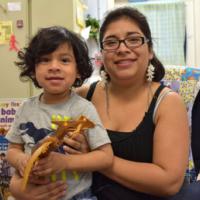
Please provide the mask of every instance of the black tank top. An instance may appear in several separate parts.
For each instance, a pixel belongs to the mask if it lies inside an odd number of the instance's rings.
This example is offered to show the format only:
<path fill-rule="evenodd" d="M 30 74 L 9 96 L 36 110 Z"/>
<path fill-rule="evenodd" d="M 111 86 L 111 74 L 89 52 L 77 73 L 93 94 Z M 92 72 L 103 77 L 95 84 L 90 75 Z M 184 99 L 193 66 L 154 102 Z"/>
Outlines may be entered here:
<path fill-rule="evenodd" d="M 107 130 L 107 131 L 112 143 L 111 144 L 113 149 L 114 155 L 124 159 L 132 161 L 141 162 L 152 163 L 153 147 L 153 139 L 155 127 L 153 120 L 153 115 L 158 96 L 162 90 L 165 86 L 161 85 L 157 90 L 154 95 L 150 104 L 148 111 L 144 115 L 143 119 L 137 127 L 137 128 L 132 131 L 128 133 L 120 132 L 119 131 Z M 98 200 L 163 200 L 168 198 L 161 198 L 131 190 L 121 185 L 101 174 L 97 172 L 93 172 L 93 184 L 92 186 L 94 194 L 98 197 Z M 91 100 L 96 87 L 97 81 L 90 86 L 86 99 Z"/>

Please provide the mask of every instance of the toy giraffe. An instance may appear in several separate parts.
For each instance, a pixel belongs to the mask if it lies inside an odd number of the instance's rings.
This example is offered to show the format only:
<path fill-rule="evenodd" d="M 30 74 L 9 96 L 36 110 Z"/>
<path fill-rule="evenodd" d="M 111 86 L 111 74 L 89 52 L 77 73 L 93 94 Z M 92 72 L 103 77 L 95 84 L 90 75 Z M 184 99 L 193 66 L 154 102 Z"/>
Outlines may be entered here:
<path fill-rule="evenodd" d="M 30 173 L 33 167 L 37 160 L 48 155 L 49 152 L 58 149 L 58 147 L 62 145 L 63 143 L 63 139 L 66 134 L 66 133 L 71 132 L 71 134 L 68 138 L 75 138 L 78 134 L 83 133 L 83 131 L 89 129 L 87 128 L 92 128 L 96 125 L 84 116 L 80 116 L 79 118 L 75 120 L 61 121 L 52 121 L 53 123 L 57 125 L 57 129 L 54 135 L 50 136 L 49 136 L 42 141 L 42 142 L 33 153 L 30 158 L 24 172 L 22 188 L 24 191 L 26 188 L 27 184 Z"/>

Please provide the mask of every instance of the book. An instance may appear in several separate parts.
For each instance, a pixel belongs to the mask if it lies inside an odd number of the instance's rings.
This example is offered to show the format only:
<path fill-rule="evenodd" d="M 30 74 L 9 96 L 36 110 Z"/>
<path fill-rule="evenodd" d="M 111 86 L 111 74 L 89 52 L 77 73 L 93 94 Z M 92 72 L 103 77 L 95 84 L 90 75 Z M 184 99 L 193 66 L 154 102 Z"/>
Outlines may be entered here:
<path fill-rule="evenodd" d="M 16 112 L 19 107 L 24 99 L 14 99 L 12 98 L 8 99 L 0 98 L 0 200 L 12 200 L 13 198 L 9 190 L 9 185 L 11 177 L 14 172 L 14 168 L 12 168 L 9 164 L 6 159 L 6 154 L 8 147 L 8 141 L 5 137 L 11 126 L 14 121 L 15 115 Z"/>

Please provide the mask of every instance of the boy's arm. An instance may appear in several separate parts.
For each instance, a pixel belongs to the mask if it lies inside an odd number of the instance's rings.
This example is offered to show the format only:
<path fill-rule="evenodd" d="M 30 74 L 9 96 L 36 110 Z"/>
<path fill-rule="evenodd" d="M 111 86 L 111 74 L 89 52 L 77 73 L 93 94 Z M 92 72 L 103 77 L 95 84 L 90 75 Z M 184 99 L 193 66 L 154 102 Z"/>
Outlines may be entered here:
<path fill-rule="evenodd" d="M 18 144 L 10 143 L 8 149 L 7 153 L 6 157 L 7 155 L 7 160 L 12 167 L 13 167 L 20 172 L 20 175 L 23 175 L 24 170 L 28 160 L 30 156 L 29 155 L 24 153 L 24 149 L 22 144 Z"/>
<path fill-rule="evenodd" d="M 76 171 L 80 171 L 84 172 L 102 170 L 111 166 L 113 161 L 113 153 L 112 148 L 110 144 L 105 144 L 94 150 L 88 153 L 72 155 L 68 155 L 52 152 L 49 155 L 49 156 L 43 159 L 39 160 L 39 161 L 36 167 L 34 167 L 34 173 L 41 176 L 47 175 L 52 173 L 53 172 L 58 172 L 63 170 L 67 170 L 71 171 L 75 170 Z"/>

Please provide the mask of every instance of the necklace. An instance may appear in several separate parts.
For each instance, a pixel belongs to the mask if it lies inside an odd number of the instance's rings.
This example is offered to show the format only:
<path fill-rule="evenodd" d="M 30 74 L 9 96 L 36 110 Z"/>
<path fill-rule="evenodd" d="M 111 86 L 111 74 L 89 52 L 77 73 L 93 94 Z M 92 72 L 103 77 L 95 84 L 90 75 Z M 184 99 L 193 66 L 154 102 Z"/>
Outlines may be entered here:
<path fill-rule="evenodd" d="M 109 108 L 110 107 L 109 104 L 109 98 L 108 85 L 106 82 L 104 86 L 105 90 L 105 94 L 106 108 L 106 112 L 108 116 L 109 120 L 110 119 Z"/>
<path fill-rule="evenodd" d="M 105 96 L 106 108 L 106 112 L 109 119 L 110 119 L 110 111 L 109 113 L 110 107 L 110 103 L 109 94 L 108 87 L 108 83 L 105 83 L 104 82 L 103 87 L 105 91 Z M 148 111 L 151 101 L 152 96 L 153 98 L 153 93 L 151 85 L 151 83 L 148 83 L 147 88 L 147 106 L 146 111 Z"/>
<path fill-rule="evenodd" d="M 148 111 L 151 101 L 152 96 L 153 98 L 153 93 L 151 85 L 151 82 L 148 83 L 148 88 L 147 101 L 147 111 Z"/>

